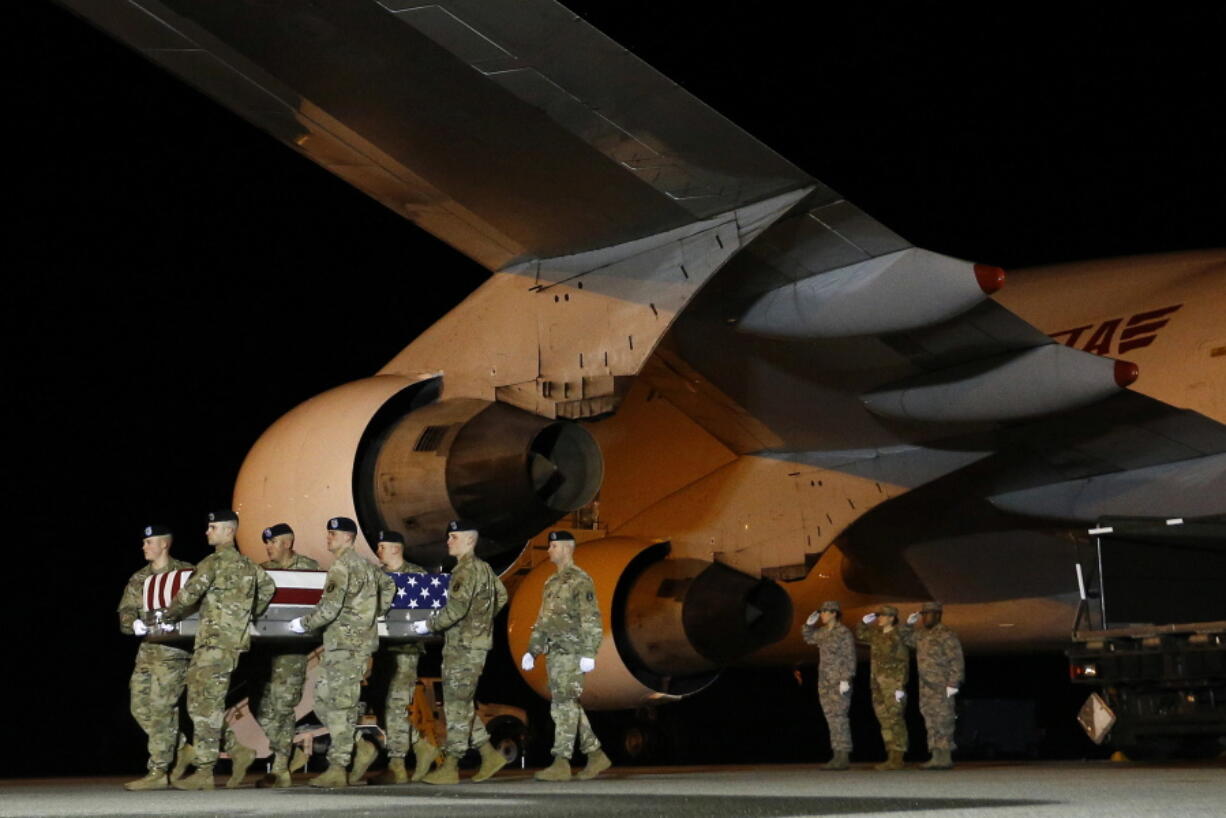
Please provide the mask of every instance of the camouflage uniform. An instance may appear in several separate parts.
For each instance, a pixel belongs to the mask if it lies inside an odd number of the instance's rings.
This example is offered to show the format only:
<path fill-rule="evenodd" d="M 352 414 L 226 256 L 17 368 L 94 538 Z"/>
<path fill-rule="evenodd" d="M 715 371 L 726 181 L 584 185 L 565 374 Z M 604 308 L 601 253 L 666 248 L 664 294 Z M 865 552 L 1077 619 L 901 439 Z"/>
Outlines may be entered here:
<path fill-rule="evenodd" d="M 445 713 L 447 726 L 446 754 L 457 759 L 470 747 L 480 747 L 490 740 L 481 720 L 474 718 L 474 697 L 477 683 L 493 640 L 492 635 L 494 616 L 505 606 L 508 597 L 505 587 L 487 563 L 470 553 L 459 559 L 450 579 L 447 605 L 427 622 L 432 632 L 446 632 L 442 668 Z"/>
<path fill-rule="evenodd" d="M 167 773 L 174 759 L 179 738 L 178 701 L 183 691 L 191 652 L 171 645 L 142 641 L 137 653 L 134 669 L 130 681 L 130 706 L 132 715 L 147 736 L 148 761 L 146 766 L 150 772 Z M 133 624 L 141 615 L 143 589 L 146 578 L 156 573 L 192 569 L 192 564 L 171 558 L 164 569 L 155 570 L 150 563 L 132 575 L 125 588 L 118 607 L 120 630 L 126 634 L 133 635 Z"/>
<path fill-rule="evenodd" d="M 416 687 L 419 660 L 424 651 L 424 646 L 416 642 L 388 645 L 376 657 L 376 672 L 389 677 L 387 693 L 383 705 L 382 719 L 387 739 L 386 749 L 389 759 L 406 757 L 411 747 L 420 739 L 409 715 Z M 397 571 L 385 573 L 425 573 L 425 569 L 406 560 Z"/>
<path fill-rule="evenodd" d="M 818 695 L 828 726 L 832 751 L 850 752 L 853 748 L 848 716 L 851 698 L 850 684 L 855 675 L 856 665 L 855 643 L 850 629 L 837 619 L 832 619 L 827 625 L 805 623 L 802 633 L 805 642 L 819 649 Z M 849 686 L 846 694 L 839 689 L 842 682 L 847 682 Z"/>
<path fill-rule="evenodd" d="M 287 770 L 288 759 L 292 750 L 296 725 L 295 708 L 301 700 L 306 677 L 309 654 L 314 650 L 312 644 L 299 647 L 278 648 L 278 652 L 270 654 L 267 673 L 257 684 L 249 701 L 249 706 L 268 739 L 270 749 L 274 756 L 274 773 L 284 764 Z M 321 571 L 319 564 L 311 558 L 291 552 L 289 558 L 279 563 L 270 559 L 259 566 L 266 570 Z M 232 731 L 227 731 L 226 740 L 227 750 L 238 742 Z"/>
<path fill-rule="evenodd" d="M 903 753 L 907 749 L 908 737 L 904 715 L 905 699 L 896 698 L 895 691 L 905 691 L 909 673 L 910 653 L 906 641 L 905 630 L 896 624 L 888 633 L 875 624 L 871 625 L 859 623 L 855 631 L 856 639 L 869 645 L 871 652 L 871 685 L 873 708 L 880 725 L 885 749 Z"/>
<path fill-rule="evenodd" d="M 589 575 L 576 565 L 572 564 L 559 570 L 545 583 L 540 611 L 530 639 L 528 651 L 535 655 L 548 654 L 547 668 L 551 699 L 551 716 L 555 725 L 555 739 L 552 751 L 553 757 L 569 759 L 572 755 L 577 736 L 580 752 L 589 755 L 600 749 L 601 745 L 579 703 L 583 688 L 584 675 L 579 668 L 580 657 L 594 658 L 602 640 L 603 631 L 593 583 Z"/>
<path fill-rule="evenodd" d="M 915 648 L 919 678 L 920 709 L 926 723 L 929 750 L 955 750 L 954 740 L 955 716 L 954 698 L 946 694 L 946 687 L 959 688 L 964 678 L 964 660 L 960 642 L 952 630 L 939 623 L 931 628 L 907 628 L 904 633 L 907 643 Z"/>
<path fill-rule="evenodd" d="M 275 591 L 275 584 L 264 571 L 231 545 L 220 547 L 199 564 L 188 583 L 178 594 L 164 616 L 169 621 L 179 621 L 199 603 L 200 620 L 191 661 L 187 673 L 188 711 L 193 723 L 196 768 L 211 768 L 217 760 L 224 726 L 225 701 L 231 674 L 237 663 L 239 654 L 250 647 L 249 624 L 266 610 Z"/>
<path fill-rule="evenodd" d="M 345 769 L 351 761 L 356 735 L 356 723 L 359 715 L 361 682 L 367 667 L 367 660 L 378 646 L 377 618 L 385 613 L 391 602 L 391 592 L 385 587 L 393 582 L 349 546 L 339 553 L 328 572 L 325 589 L 314 611 L 304 619 L 303 626 L 308 630 L 324 628 L 323 641 L 324 651 L 320 665 L 315 694 L 316 712 L 331 733 L 331 742 L 327 755 L 330 769 Z"/>

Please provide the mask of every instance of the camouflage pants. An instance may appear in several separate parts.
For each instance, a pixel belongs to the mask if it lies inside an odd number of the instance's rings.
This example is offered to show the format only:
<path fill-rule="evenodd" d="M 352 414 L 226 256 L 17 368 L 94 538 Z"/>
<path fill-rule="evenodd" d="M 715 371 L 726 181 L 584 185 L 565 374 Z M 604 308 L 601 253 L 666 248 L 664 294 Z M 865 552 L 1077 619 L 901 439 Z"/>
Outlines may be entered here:
<path fill-rule="evenodd" d="M 178 701 L 184 689 L 190 654 L 179 650 L 179 655 L 170 655 L 167 651 L 146 650 L 146 645 L 141 646 L 130 681 L 130 707 L 132 715 L 147 736 L 148 766 L 149 771 L 166 772 L 173 763 L 179 739 Z M 149 649 L 164 647 L 148 645 Z"/>
<path fill-rule="evenodd" d="M 955 698 L 946 695 L 944 684 L 929 682 L 921 679 L 919 690 L 920 710 L 924 718 L 927 730 L 929 750 L 952 750 L 956 748 L 954 742 L 955 718 Z"/>
<path fill-rule="evenodd" d="M 818 693 L 823 713 L 827 722 L 832 750 L 850 752 L 853 748 L 848 714 L 851 700 L 851 691 L 842 694 L 839 689 L 840 680 L 818 680 Z"/>
<path fill-rule="evenodd" d="M 899 679 L 880 680 L 874 676 L 871 683 L 873 708 L 880 725 L 884 744 L 887 751 L 906 752 L 908 745 L 908 735 L 904 716 L 906 699 L 897 700 L 894 692 L 904 688 L 904 682 Z"/>
<path fill-rule="evenodd" d="M 301 700 L 307 671 L 308 655 L 297 653 L 275 655 L 271 657 L 268 680 L 263 686 L 256 704 L 256 717 L 268 738 L 270 749 L 280 760 L 288 758 L 292 750 L 296 725 L 295 708 Z"/>
<path fill-rule="evenodd" d="M 469 649 L 457 646 L 445 645 L 442 654 L 442 673 L 444 697 L 444 709 L 447 731 L 446 754 L 451 757 L 460 758 L 470 747 L 480 747 L 490 740 L 482 722 L 475 717 L 474 698 L 476 687 L 483 668 L 488 651 L 484 649 Z"/>
<path fill-rule="evenodd" d="M 418 662 L 421 654 L 414 652 L 387 652 L 378 656 L 376 660 L 379 665 L 378 671 L 382 674 L 389 674 L 387 694 L 384 701 L 382 719 L 387 739 L 386 747 L 389 758 L 404 758 L 420 736 L 413 726 L 409 712 L 416 689 Z"/>
<path fill-rule="evenodd" d="M 213 647 L 200 647 L 195 650 L 188 668 L 186 679 L 188 713 L 193 723 L 193 742 L 195 753 L 195 763 L 198 768 L 211 766 L 217 762 L 224 725 L 225 700 L 229 687 L 231 675 L 238 661 L 239 651 Z"/>
<path fill-rule="evenodd" d="M 580 751 L 586 755 L 599 750 L 601 746 L 579 701 L 583 688 L 584 675 L 579 668 L 580 656 L 573 654 L 551 653 L 547 657 L 547 670 L 551 699 L 550 711 L 555 727 L 555 737 L 551 755 L 561 758 L 571 758 L 577 737 Z"/>
<path fill-rule="evenodd" d="M 327 753 L 328 766 L 347 768 L 351 760 L 356 738 L 356 723 L 359 715 L 361 683 L 366 671 L 368 654 L 364 652 L 344 650 L 330 650 L 324 652 L 320 665 L 315 692 L 315 706 L 317 715 L 328 729 L 332 740 Z"/>

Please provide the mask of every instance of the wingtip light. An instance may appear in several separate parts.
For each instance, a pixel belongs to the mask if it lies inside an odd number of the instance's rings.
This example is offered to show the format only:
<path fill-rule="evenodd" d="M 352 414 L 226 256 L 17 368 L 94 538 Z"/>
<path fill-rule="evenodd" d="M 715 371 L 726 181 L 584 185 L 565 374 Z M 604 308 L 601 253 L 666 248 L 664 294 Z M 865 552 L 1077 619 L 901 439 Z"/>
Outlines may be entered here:
<path fill-rule="evenodd" d="M 989 265 L 975 264 L 973 270 L 980 288 L 987 294 L 993 294 L 1004 286 L 1006 278 L 1006 272 L 1001 268 Z"/>

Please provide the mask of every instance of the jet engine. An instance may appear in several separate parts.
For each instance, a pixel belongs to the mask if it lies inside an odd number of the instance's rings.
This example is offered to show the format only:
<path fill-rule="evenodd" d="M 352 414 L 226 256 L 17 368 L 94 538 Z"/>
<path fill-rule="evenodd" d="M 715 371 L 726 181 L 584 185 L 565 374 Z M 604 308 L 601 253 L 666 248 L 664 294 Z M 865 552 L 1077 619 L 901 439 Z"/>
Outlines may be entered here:
<path fill-rule="evenodd" d="M 316 558 L 324 557 L 323 534 L 327 519 L 338 514 L 355 518 L 361 530 L 360 549 L 380 530 L 396 530 L 406 537 L 406 557 L 431 569 L 447 561 L 444 532 L 447 520 L 458 517 L 474 520 L 482 529 L 481 555 L 498 563 L 508 561 L 533 534 L 590 501 L 600 487 L 604 466 L 599 447 L 589 433 L 576 423 L 542 418 L 505 405 L 477 399 L 439 399 L 440 380 L 417 381 L 385 375 L 352 382 L 308 400 L 274 423 L 249 452 L 236 483 L 234 505 L 245 524 L 240 530 L 240 545 L 248 555 L 264 558 L 258 531 L 276 522 L 288 522 L 296 529 L 298 550 Z"/>
<path fill-rule="evenodd" d="M 698 692 L 714 681 L 722 668 L 786 635 L 793 615 L 789 595 L 774 582 L 747 575 L 723 565 L 701 560 L 668 558 L 669 545 L 627 537 L 610 537 L 583 543 L 576 548 L 575 562 L 592 576 L 605 632 L 593 671 L 586 676 L 582 701 L 586 708 L 602 710 L 627 709 L 677 699 Z M 527 649 L 546 580 L 555 572 L 551 563 L 541 563 L 522 579 L 511 601 L 508 622 L 508 642 L 516 660 Z M 522 676 L 539 695 L 548 699 L 547 658 Z"/>

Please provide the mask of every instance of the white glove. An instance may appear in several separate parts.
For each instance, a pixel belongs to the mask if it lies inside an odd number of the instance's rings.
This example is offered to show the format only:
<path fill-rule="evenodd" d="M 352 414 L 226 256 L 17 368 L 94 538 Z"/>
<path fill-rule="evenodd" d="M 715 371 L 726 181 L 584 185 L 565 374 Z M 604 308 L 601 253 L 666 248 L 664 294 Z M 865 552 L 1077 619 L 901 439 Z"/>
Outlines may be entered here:
<path fill-rule="evenodd" d="M 840 694 L 846 694 L 851 688 L 851 684 L 846 680 L 844 680 L 839 682 L 839 690 Z"/>
<path fill-rule="evenodd" d="M 877 613 L 867 613 L 862 619 L 863 624 L 871 624 L 875 621 L 877 617 Z"/>
<path fill-rule="evenodd" d="M 427 635 L 431 632 L 429 626 L 426 620 L 418 620 L 412 623 L 412 629 L 415 634 L 420 635 Z"/>
<path fill-rule="evenodd" d="M 145 636 L 149 631 L 149 629 L 143 621 L 137 618 L 132 625 L 132 629 L 134 634 L 139 637 Z"/>
<path fill-rule="evenodd" d="M 820 611 L 815 611 L 810 614 L 806 620 L 806 624 L 811 626 L 818 622 L 820 618 Z"/>
<path fill-rule="evenodd" d="M 952 697 L 959 692 L 959 688 L 947 686 L 945 689 L 947 698 Z"/>
<path fill-rule="evenodd" d="M 579 663 L 579 669 L 584 673 L 588 673 L 594 670 L 595 666 L 594 658 L 585 657 L 581 657 Z"/>
<path fill-rule="evenodd" d="M 896 700 L 901 702 L 905 696 L 905 691 L 901 690 L 894 691 L 894 696 Z"/>
<path fill-rule="evenodd" d="M 169 622 L 163 621 L 158 624 L 158 627 L 165 633 L 171 633 L 175 632 L 176 628 L 176 623 Z"/>
<path fill-rule="evenodd" d="M 299 617 L 290 621 L 288 627 L 293 633 L 304 634 L 308 631 L 304 624 L 304 617 Z"/>
<path fill-rule="evenodd" d="M 529 652 L 525 652 L 522 656 L 520 664 L 522 669 L 525 671 L 530 671 L 534 669 L 535 663 L 533 655 Z"/>
<path fill-rule="evenodd" d="M 908 616 L 906 620 L 907 624 L 914 625 L 920 621 L 921 615 L 919 612 L 914 612 Z"/>

